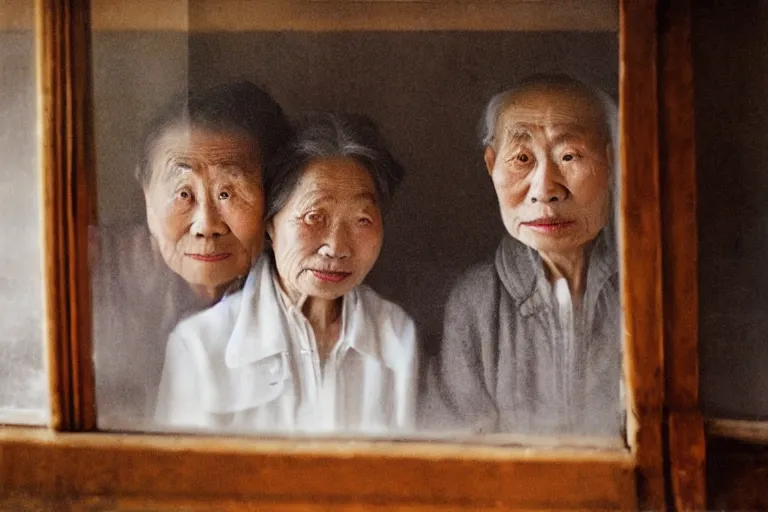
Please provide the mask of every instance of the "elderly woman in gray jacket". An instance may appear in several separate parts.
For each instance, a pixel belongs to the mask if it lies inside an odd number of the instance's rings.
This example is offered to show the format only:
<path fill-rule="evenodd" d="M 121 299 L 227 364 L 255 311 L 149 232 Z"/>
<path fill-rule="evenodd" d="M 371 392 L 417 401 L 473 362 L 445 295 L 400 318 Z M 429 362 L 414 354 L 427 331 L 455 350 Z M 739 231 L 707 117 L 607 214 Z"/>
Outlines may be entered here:
<path fill-rule="evenodd" d="M 484 161 L 495 188 L 506 233 L 492 260 L 469 269 L 455 284 L 446 307 L 442 348 L 432 367 L 428 422 L 476 432 L 512 432 L 521 434 L 619 436 L 621 424 L 619 393 L 621 369 L 619 286 L 614 236 L 611 229 L 614 157 L 613 124 L 615 117 L 610 99 L 568 76 L 536 76 L 493 98 L 485 110 Z"/>

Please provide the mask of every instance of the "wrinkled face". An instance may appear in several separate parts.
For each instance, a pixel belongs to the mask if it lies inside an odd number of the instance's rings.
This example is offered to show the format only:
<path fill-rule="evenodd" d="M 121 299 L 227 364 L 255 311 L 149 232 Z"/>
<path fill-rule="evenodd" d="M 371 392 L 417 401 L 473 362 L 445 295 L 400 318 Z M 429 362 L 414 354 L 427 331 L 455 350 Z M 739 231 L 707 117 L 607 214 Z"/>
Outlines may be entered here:
<path fill-rule="evenodd" d="M 332 300 L 339 298 L 362 282 L 377 260 L 383 241 L 382 220 L 373 179 L 367 171 L 353 159 L 339 157 L 314 160 L 308 165 L 285 206 L 268 222 L 267 231 L 272 241 L 279 278 L 284 290 L 295 300 L 302 296 Z"/>
<path fill-rule="evenodd" d="M 611 146 L 607 135 L 601 127 L 600 112 L 582 95 L 565 91 L 544 89 L 519 93 L 509 100 L 498 121 L 494 143 L 485 150 L 485 161 L 498 197 L 503 222 L 510 235 L 538 251 L 555 254 L 568 254 L 581 249 L 598 235 L 608 222 L 611 199 Z"/>
<path fill-rule="evenodd" d="M 222 286 L 247 273 L 253 259 L 261 252 L 263 241 L 263 223 L 264 205 L 261 162 L 257 145 L 247 137 L 236 134 L 214 132 L 195 127 L 171 127 L 156 141 L 152 156 L 152 176 L 145 190 L 148 226 L 167 265 L 192 285 L 207 287 Z"/>

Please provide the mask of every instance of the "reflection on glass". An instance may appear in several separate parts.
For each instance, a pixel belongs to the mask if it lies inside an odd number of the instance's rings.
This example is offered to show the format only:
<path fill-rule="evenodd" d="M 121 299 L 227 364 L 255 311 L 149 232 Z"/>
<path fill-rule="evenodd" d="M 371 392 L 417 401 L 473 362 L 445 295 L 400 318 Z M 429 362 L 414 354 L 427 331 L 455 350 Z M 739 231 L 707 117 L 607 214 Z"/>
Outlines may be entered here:
<path fill-rule="evenodd" d="M 0 7 L 0 139 L 0 234 L 4 241 L 0 259 L 0 324 L 3 328 L 3 335 L 0 339 L 0 422 L 41 424 L 48 420 L 47 383 L 43 369 L 43 324 L 40 204 L 40 174 L 37 142 L 35 60 L 32 1 L 26 7 L 18 3 Z"/>
<path fill-rule="evenodd" d="M 475 131 L 488 99 L 535 72 L 569 73 L 615 96 L 617 84 L 617 41 L 615 32 L 322 32 L 234 30 L 218 31 L 213 10 L 192 11 L 203 31 L 94 32 L 99 171 L 101 274 L 95 275 L 96 361 L 99 424 L 106 428 L 203 429 L 207 431 L 415 433 L 442 437 L 482 432 L 620 437 L 620 325 L 614 215 L 615 107 L 592 89 L 558 75 L 497 97 L 489 110 L 488 149 L 477 147 Z M 193 121 L 154 134 L 149 152 L 138 129 L 160 113 L 172 90 L 189 90 L 189 118 L 198 94 L 245 79 L 264 87 L 284 109 L 308 147 L 320 149 L 323 130 L 312 131 L 299 121 L 307 111 L 358 112 L 376 121 L 389 150 L 407 171 L 391 208 L 382 211 L 397 179 L 381 170 L 365 129 L 350 121 L 336 131 L 336 149 L 305 162 L 287 146 L 276 160 L 263 153 L 263 137 L 254 137 L 263 203 L 229 211 L 219 209 L 256 190 L 223 187 L 241 173 L 213 156 L 222 147 L 237 156 L 236 132 Z M 160 173 L 133 185 L 127 174 L 149 155 Z M 254 266 L 240 265 L 234 246 L 218 248 L 227 236 L 249 250 Z M 372 150 L 351 160 L 340 149 L 345 141 Z M 491 263 L 480 277 L 474 265 L 499 253 L 503 274 Z M 515 169 L 507 135 L 526 148 Z M 332 243 L 318 242 L 309 227 L 326 224 Z M 201 245 L 190 253 L 176 243 L 185 238 Z M 171 48 L 168 52 L 144 52 L 160 42 Z M 527 191 L 545 190 L 534 204 Z M 254 237 L 265 230 L 264 250 Z M 515 102 L 530 119 L 510 109 Z M 515 294 L 500 293 L 510 284 Z M 128 242 L 141 239 L 141 250 Z"/>
<path fill-rule="evenodd" d="M 227 293 L 238 289 L 263 245 L 263 162 L 269 160 L 289 135 L 288 123 L 276 102 L 257 86 L 244 82 L 183 95 L 167 105 L 149 125 L 135 174 L 145 196 L 146 225 L 112 226 L 99 229 L 93 238 L 94 268 L 92 286 L 94 301 L 95 363 L 97 382 L 97 402 L 102 426 L 131 422 L 141 426 L 153 410 L 166 340 L 179 319 L 216 303 Z"/>
<path fill-rule="evenodd" d="M 615 176 L 613 132 L 615 110 L 607 97 L 564 75 L 543 75 L 525 80 L 518 86 L 494 96 L 486 107 L 482 142 L 486 167 L 494 186 L 506 232 L 492 260 L 474 266 L 459 279 L 447 302 L 442 345 L 433 367 L 436 393 L 443 410 L 433 412 L 432 423 L 483 432 L 508 432 L 538 434 L 620 435 L 620 315 L 616 242 L 611 224 Z"/>

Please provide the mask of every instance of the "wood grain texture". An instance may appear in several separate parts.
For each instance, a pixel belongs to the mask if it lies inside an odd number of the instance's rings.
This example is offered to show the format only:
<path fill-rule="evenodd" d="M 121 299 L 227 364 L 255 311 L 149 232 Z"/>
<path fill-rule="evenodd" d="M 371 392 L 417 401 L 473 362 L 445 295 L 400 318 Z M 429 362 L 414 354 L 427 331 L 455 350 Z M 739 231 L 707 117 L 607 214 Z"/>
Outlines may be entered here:
<path fill-rule="evenodd" d="M 19 495 L 12 498 L 0 499 L 0 511 L 27 512 L 111 512 L 115 511 L 136 512 L 266 512 L 451 512 L 463 512 L 468 509 L 459 505 L 445 505 L 388 503 L 364 504 L 335 503 L 264 501 L 241 499 L 220 500 L 107 498 L 84 498 L 74 497 L 61 500 L 41 499 L 36 497 Z M 507 507 L 499 506 L 473 506 L 471 510 L 478 512 L 496 512 L 509 510 Z"/>
<path fill-rule="evenodd" d="M 353 505 L 381 504 L 446 507 L 524 509 L 560 508 L 629 509 L 636 507 L 634 466 L 631 456 L 624 452 L 599 452 L 489 448 L 424 443 L 306 442 L 160 436 L 89 434 L 59 434 L 29 429 L 11 429 L 0 432 L 0 497 L 8 499 L 26 496 L 44 500 L 84 498 L 131 502 L 172 500 L 298 504 L 313 503 L 318 507 L 344 506 L 354 511 Z"/>
<path fill-rule="evenodd" d="M 660 6 L 660 155 L 664 292 L 665 408 L 667 412 L 668 472 L 674 507 L 678 510 L 700 510 L 706 507 L 705 472 L 706 443 L 698 398 L 699 384 L 698 345 L 698 233 L 697 229 L 694 103 L 694 82 L 691 47 L 691 21 L 690 0 L 663 0 Z"/>
<path fill-rule="evenodd" d="M 757 421 L 733 419 L 709 418 L 706 421 L 706 433 L 709 438 L 717 438 L 730 439 L 747 443 L 768 445 L 768 421 Z"/>
<path fill-rule="evenodd" d="M 660 205 L 658 154 L 657 49 L 657 5 L 655 0 L 623 0 L 620 5 L 620 124 L 623 144 L 621 150 L 621 202 L 620 239 L 622 243 L 622 299 L 625 342 L 624 352 L 625 374 L 629 392 L 628 442 L 637 461 L 640 504 L 642 508 L 661 509 L 665 507 L 664 476 L 662 458 L 662 410 L 664 397 L 663 330 Z"/>
<path fill-rule="evenodd" d="M 87 0 L 36 0 L 37 29 L 38 81 L 40 89 L 43 190 L 44 274 L 46 297 L 47 370 L 49 375 L 51 403 L 51 427 L 57 430 L 87 430 L 95 427 L 93 379 L 90 361 L 90 341 L 91 325 L 88 265 L 88 221 L 92 213 L 91 202 L 92 179 L 89 175 L 93 168 L 91 136 L 90 88 L 89 33 L 88 22 L 89 4 Z"/>
<path fill-rule="evenodd" d="M 617 0 L 503 0 L 359 0 L 355 1 L 341 0 L 131 0 L 93 0 L 93 30 L 102 31 L 138 30 L 210 32 L 275 31 L 293 30 L 316 31 L 366 30 L 477 30 L 538 31 L 565 30 L 594 31 L 617 31 Z M 27 0 L 3 0 L 9 4 L 0 8 L 0 30 L 17 30 L 27 24 L 23 17 Z"/>

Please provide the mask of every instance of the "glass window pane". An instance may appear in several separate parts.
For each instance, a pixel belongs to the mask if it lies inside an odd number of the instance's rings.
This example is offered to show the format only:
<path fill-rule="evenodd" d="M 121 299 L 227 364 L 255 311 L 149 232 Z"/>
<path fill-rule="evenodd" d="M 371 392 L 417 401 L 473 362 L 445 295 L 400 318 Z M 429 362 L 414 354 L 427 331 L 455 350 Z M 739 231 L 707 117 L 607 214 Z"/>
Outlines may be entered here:
<path fill-rule="evenodd" d="M 233 16 L 233 3 L 184 2 L 180 23 L 159 26 L 147 15 L 143 31 L 115 22 L 121 16 L 101 17 L 100 2 L 94 2 L 94 48 L 102 274 L 94 276 L 97 386 L 101 427 L 281 433 L 362 433 L 456 437 L 478 434 L 527 435 L 595 437 L 620 446 L 623 415 L 620 400 L 620 314 L 614 208 L 618 71 L 617 2 L 600 2 L 604 11 L 572 11 L 584 17 L 570 26 L 560 11 L 542 21 L 536 13 L 557 12 L 544 2 L 489 3 L 489 7 L 537 20 L 536 30 L 500 26 L 491 15 L 462 27 L 438 23 L 412 24 L 414 19 L 440 20 L 441 9 L 424 2 L 335 2 L 253 3 Z M 491 104 L 489 124 L 482 113 L 492 97 L 542 73 Z M 288 117 L 295 132 L 292 144 L 274 100 Z M 478 124 L 488 129 L 483 142 L 478 139 Z M 588 23 L 597 14 L 609 23 Z M 497 30 L 476 30 L 483 22 Z"/>
<path fill-rule="evenodd" d="M 33 26 L 33 4 L 31 0 L 0 4 L 0 114 L 0 230 L 4 249 L 0 254 L 0 323 L 3 327 L 3 335 L 0 339 L 0 423 L 44 424 L 48 418 L 47 381 L 44 374 L 43 353 L 43 325 L 40 193 L 40 177 L 36 115 L 35 42 Z"/>

